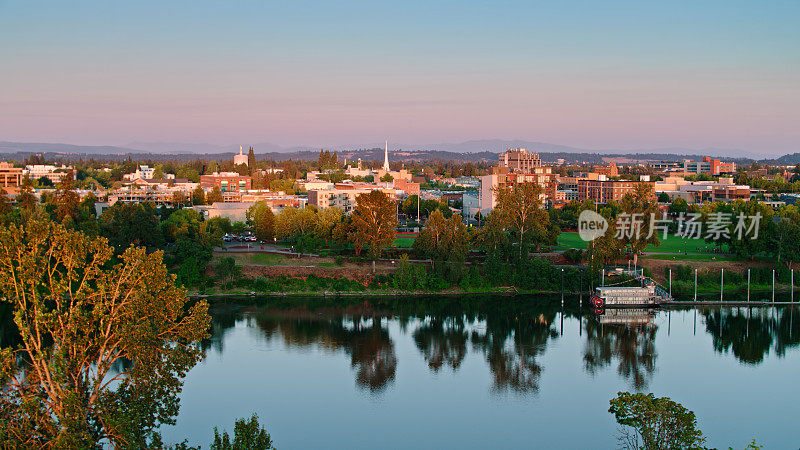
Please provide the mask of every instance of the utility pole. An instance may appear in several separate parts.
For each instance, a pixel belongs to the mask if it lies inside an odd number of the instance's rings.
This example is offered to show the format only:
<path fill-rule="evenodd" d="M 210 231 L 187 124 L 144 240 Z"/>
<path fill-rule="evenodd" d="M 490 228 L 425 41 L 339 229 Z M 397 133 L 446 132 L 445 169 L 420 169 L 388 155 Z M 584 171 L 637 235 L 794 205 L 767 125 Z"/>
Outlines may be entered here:
<path fill-rule="evenodd" d="M 672 297 L 671 293 L 672 279 L 672 271 L 670 267 L 669 272 L 669 295 L 671 299 Z"/>

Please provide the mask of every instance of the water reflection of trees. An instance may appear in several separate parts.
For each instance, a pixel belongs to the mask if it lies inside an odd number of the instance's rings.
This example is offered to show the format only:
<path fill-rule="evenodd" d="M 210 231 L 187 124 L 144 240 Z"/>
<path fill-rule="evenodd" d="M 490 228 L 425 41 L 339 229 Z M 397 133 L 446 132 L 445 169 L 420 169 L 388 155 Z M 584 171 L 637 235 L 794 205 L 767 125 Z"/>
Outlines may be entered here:
<path fill-rule="evenodd" d="M 284 314 L 277 315 L 273 313 L 256 313 L 253 318 L 258 327 L 269 336 L 280 335 L 286 345 L 294 347 L 305 347 L 314 346 L 331 352 L 343 351 L 351 357 L 351 367 L 356 368 L 356 381 L 358 385 L 374 391 L 382 389 L 390 382 L 394 380 L 397 364 L 394 346 L 387 329 L 383 326 L 381 317 L 377 316 L 364 317 L 359 315 L 323 319 L 303 316 L 295 317 Z"/>
<path fill-rule="evenodd" d="M 419 326 L 413 333 L 413 338 L 417 347 L 423 355 L 431 370 L 437 373 L 444 364 L 454 370 L 458 369 L 467 353 L 467 343 L 469 335 L 466 330 L 464 316 L 450 317 L 435 316 L 421 322 Z"/>
<path fill-rule="evenodd" d="M 538 390 L 540 377 L 543 369 L 539 361 L 546 348 L 548 340 L 556 338 L 558 334 L 554 323 L 558 313 L 555 308 L 534 307 L 529 304 L 522 308 L 507 300 L 496 303 L 479 303 L 473 308 L 465 308 L 456 301 L 439 304 L 439 308 L 428 303 L 413 311 L 389 308 L 381 312 L 376 311 L 374 305 L 365 304 L 340 308 L 308 310 L 303 307 L 287 308 L 234 308 L 213 310 L 214 318 L 210 337 L 204 344 L 206 349 L 223 350 L 224 335 L 240 320 L 247 320 L 248 325 L 258 330 L 260 336 L 268 340 L 279 339 L 288 347 L 303 348 L 312 346 L 329 351 L 343 351 L 349 355 L 358 385 L 374 391 L 381 389 L 394 380 L 397 364 L 394 344 L 384 324 L 387 317 L 397 321 L 404 333 L 408 332 L 431 370 L 437 372 L 445 367 L 458 371 L 468 352 L 468 346 L 483 355 L 493 376 L 493 388 L 524 392 Z M 419 314 L 432 309 L 432 314 Z"/>
<path fill-rule="evenodd" d="M 712 336 L 712 344 L 715 350 L 720 353 L 730 352 L 740 361 L 747 364 L 761 364 L 773 347 L 777 356 L 782 357 L 788 349 L 800 345 L 800 325 L 794 316 L 798 314 L 793 307 L 779 309 L 741 308 L 707 310 L 702 313 L 705 320 L 706 331 Z"/>
<path fill-rule="evenodd" d="M 226 310 L 214 311 L 214 319 L 211 332 L 211 338 L 207 340 L 206 347 L 221 351 L 225 332 L 236 325 L 236 321 L 246 318 L 249 326 L 255 327 L 266 340 L 281 339 L 286 346 L 296 348 L 314 347 L 331 352 L 343 351 L 350 356 L 351 364 L 356 373 L 356 381 L 359 386 L 375 391 L 382 389 L 395 378 L 397 363 L 394 346 L 387 329 L 383 325 L 382 316 L 377 314 L 363 315 L 358 313 L 351 315 L 334 314 L 329 311 L 322 313 L 309 311 L 303 308 L 282 309 L 251 308 L 243 311 L 237 310 Z M 370 308 L 361 312 L 372 313 Z"/>
<path fill-rule="evenodd" d="M 476 330 L 471 333 L 471 340 L 473 347 L 483 352 L 485 356 L 494 379 L 494 387 L 501 390 L 508 389 L 520 392 L 536 392 L 539 388 L 539 381 L 543 369 L 537 360 L 545 351 L 548 340 L 558 338 L 558 333 L 552 325 L 556 316 L 555 312 L 541 314 L 527 319 L 513 316 L 491 314 L 485 317 L 485 330 Z"/>
<path fill-rule="evenodd" d="M 240 320 L 246 319 L 261 338 L 280 341 L 288 347 L 304 348 L 313 347 L 332 352 L 343 352 L 348 355 L 358 385 L 369 390 L 380 390 L 394 380 L 398 361 L 387 326 L 387 319 L 396 320 L 403 334 L 409 334 L 432 373 L 448 368 L 457 371 L 471 350 L 483 357 L 492 375 L 494 388 L 525 392 L 537 392 L 543 368 L 541 361 L 549 340 L 557 338 L 559 309 L 546 305 L 510 301 L 506 299 L 469 302 L 437 300 L 416 303 L 408 301 L 395 304 L 363 302 L 351 305 L 307 309 L 303 306 L 268 308 L 243 308 L 215 311 L 211 334 L 204 346 L 221 351 L 225 333 Z M 582 333 L 586 334 L 583 352 L 584 369 L 591 375 L 611 366 L 636 389 L 646 389 L 654 376 L 657 359 L 655 340 L 658 328 L 653 322 L 652 312 L 623 311 L 602 316 L 584 315 L 581 319 Z M 773 348 L 778 357 L 800 344 L 800 314 L 793 309 L 734 309 L 697 310 L 697 314 L 705 318 L 706 331 L 711 335 L 716 352 L 729 352 L 740 361 L 754 365 L 762 362 Z M 565 315 L 578 316 L 576 310 Z"/>
<path fill-rule="evenodd" d="M 589 315 L 585 321 L 586 340 L 583 357 L 585 370 L 590 374 L 595 375 L 601 369 L 611 365 L 616 361 L 618 374 L 629 381 L 637 389 L 643 389 L 649 384 L 655 371 L 657 355 L 655 341 L 657 326 L 637 321 L 629 324 L 623 323 L 602 323 L 599 316 Z"/>

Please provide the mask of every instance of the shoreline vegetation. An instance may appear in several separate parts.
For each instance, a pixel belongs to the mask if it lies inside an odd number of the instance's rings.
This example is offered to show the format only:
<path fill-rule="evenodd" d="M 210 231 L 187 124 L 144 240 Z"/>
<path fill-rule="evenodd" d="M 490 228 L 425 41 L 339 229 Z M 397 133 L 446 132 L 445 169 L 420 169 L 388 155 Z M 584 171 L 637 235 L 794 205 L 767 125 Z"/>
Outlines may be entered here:
<path fill-rule="evenodd" d="M 237 274 L 222 285 L 209 288 L 202 292 L 195 290 L 187 292 L 194 298 L 210 298 L 224 296 L 307 296 L 334 297 L 405 296 L 449 296 L 493 294 L 509 296 L 547 294 L 562 294 L 560 269 L 564 269 L 564 295 L 576 296 L 582 293 L 589 296 L 599 281 L 595 279 L 590 288 L 588 267 L 582 266 L 554 264 L 542 258 L 534 258 L 530 261 L 538 267 L 538 272 L 548 274 L 544 288 L 522 288 L 510 285 L 492 285 L 483 274 L 485 263 L 472 263 L 473 279 L 465 285 L 445 283 L 432 277 L 429 271 L 430 262 L 412 262 L 400 260 L 396 267 L 388 266 L 384 260 L 373 275 L 370 264 L 350 264 L 321 263 L 301 265 L 301 257 L 293 260 L 295 264 L 282 266 L 263 266 L 278 269 L 313 268 L 315 273 L 328 271 L 329 275 L 310 274 L 248 277 L 242 274 L 241 269 L 234 270 Z M 694 300 L 694 267 L 677 260 L 674 264 L 664 266 L 662 277 L 656 277 L 668 289 L 669 270 L 672 269 L 672 292 L 677 302 Z M 747 269 L 733 270 L 725 268 L 723 292 L 732 301 L 745 301 L 747 294 Z M 752 301 L 759 301 L 758 297 L 772 294 L 772 266 L 751 267 L 750 293 Z M 700 300 L 718 297 L 720 292 L 720 269 L 698 269 L 697 294 Z M 791 296 L 791 271 L 776 264 L 775 285 L 776 296 Z M 609 274 L 607 283 L 632 282 L 629 278 Z M 646 276 L 653 276 L 644 259 Z M 347 275 L 336 274 L 337 268 Z"/>

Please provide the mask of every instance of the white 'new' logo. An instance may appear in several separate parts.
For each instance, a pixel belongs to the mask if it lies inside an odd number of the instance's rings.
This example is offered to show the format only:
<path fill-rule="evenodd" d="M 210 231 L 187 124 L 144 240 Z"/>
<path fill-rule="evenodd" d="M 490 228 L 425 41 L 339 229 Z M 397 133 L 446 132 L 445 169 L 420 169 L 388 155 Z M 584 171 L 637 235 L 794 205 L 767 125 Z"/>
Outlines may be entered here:
<path fill-rule="evenodd" d="M 603 235 L 607 230 L 609 225 L 605 218 L 596 212 L 589 210 L 585 210 L 580 213 L 578 220 L 578 230 L 580 238 L 587 242 L 595 239 Z"/>

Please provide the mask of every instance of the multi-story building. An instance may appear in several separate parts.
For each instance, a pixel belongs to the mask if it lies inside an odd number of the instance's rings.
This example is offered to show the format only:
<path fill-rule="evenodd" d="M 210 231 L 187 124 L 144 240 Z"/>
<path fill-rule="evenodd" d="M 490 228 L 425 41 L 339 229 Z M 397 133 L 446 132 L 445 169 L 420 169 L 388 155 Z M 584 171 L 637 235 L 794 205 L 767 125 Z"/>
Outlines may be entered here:
<path fill-rule="evenodd" d="M 510 172 L 507 167 L 495 167 L 490 175 L 481 176 L 481 185 L 479 193 L 480 203 L 480 208 L 482 215 L 486 215 L 497 205 L 497 190 L 509 185 L 528 183 L 536 184 L 543 188 L 540 197 L 543 202 L 555 200 L 556 186 L 556 175 L 553 174 L 550 167 L 535 167 L 529 172 Z"/>
<path fill-rule="evenodd" d="M 499 155 L 499 167 L 504 167 L 509 169 L 509 171 L 513 171 L 527 173 L 532 173 L 534 169 L 542 166 L 541 160 L 539 154 L 528 152 L 528 150 L 524 148 L 519 148 L 515 149 L 509 149 L 505 152 Z"/>
<path fill-rule="evenodd" d="M 694 161 L 689 159 L 683 160 L 683 171 L 686 173 L 694 173 L 698 174 L 703 173 L 707 173 L 713 175 L 719 175 L 723 173 L 732 173 L 736 172 L 736 163 L 728 163 L 722 162 L 718 159 L 713 159 L 709 157 L 703 157 L 701 161 Z"/>
<path fill-rule="evenodd" d="M 476 214 L 480 211 L 480 198 L 477 191 L 467 191 L 463 193 L 462 202 L 462 217 L 464 221 L 469 222 L 474 222 Z"/>
<path fill-rule="evenodd" d="M 588 199 L 596 203 L 606 203 L 613 200 L 618 201 L 622 199 L 627 193 L 633 193 L 637 185 L 650 182 L 644 181 L 620 180 L 608 180 L 601 176 L 600 179 L 595 180 L 585 179 L 578 180 L 578 200 L 581 201 Z"/>
<path fill-rule="evenodd" d="M 607 166 L 603 166 L 597 165 L 593 166 L 593 172 L 601 175 L 605 175 L 608 177 L 614 177 L 619 175 L 619 170 L 615 163 L 611 162 Z"/>
<path fill-rule="evenodd" d="M 717 181 L 688 181 L 681 177 L 667 177 L 663 181 L 655 183 L 654 188 L 656 195 L 666 193 L 672 199 L 680 197 L 690 203 L 709 201 L 730 201 L 739 199 L 748 201 L 751 197 L 751 190 L 749 185 L 735 185 L 732 177 L 722 177 Z"/>
<path fill-rule="evenodd" d="M 201 175 L 200 180 L 200 185 L 205 189 L 210 189 L 216 186 L 223 192 L 241 192 L 250 190 L 252 187 L 252 180 L 250 176 L 242 176 L 235 172 L 216 172 L 209 175 Z"/>
<path fill-rule="evenodd" d="M 140 165 L 133 173 L 125 174 L 123 176 L 123 180 L 127 180 L 132 181 L 140 179 L 152 179 L 155 169 L 146 165 Z"/>
<path fill-rule="evenodd" d="M 555 195 L 555 201 L 560 202 L 568 202 L 572 200 L 578 200 L 579 198 L 578 189 L 557 189 Z"/>
<path fill-rule="evenodd" d="M 396 191 L 392 188 L 388 188 L 374 184 L 362 183 L 338 183 L 331 189 L 308 190 L 308 204 L 313 205 L 321 209 L 332 207 L 339 207 L 348 214 L 354 210 L 356 203 L 356 198 L 360 195 L 369 193 L 375 190 L 380 190 L 394 200 L 396 196 Z"/>
<path fill-rule="evenodd" d="M 13 164 L 6 162 L 0 162 L 0 188 L 18 188 L 22 185 L 23 169 L 14 167 Z"/>
<path fill-rule="evenodd" d="M 403 191 L 407 195 L 420 195 L 420 184 L 409 181 L 403 178 L 398 179 L 394 179 L 393 185 L 396 190 Z"/>
<path fill-rule="evenodd" d="M 361 158 L 358 158 L 357 163 L 355 167 L 351 165 L 346 165 L 345 174 L 352 177 L 366 177 L 372 175 L 372 169 L 362 167 L 362 163 Z"/>
<path fill-rule="evenodd" d="M 157 204 L 172 204 L 175 193 L 182 193 L 187 199 L 191 199 L 191 192 L 199 185 L 196 183 L 191 183 L 186 179 L 146 179 L 140 178 L 126 184 L 124 187 L 109 192 L 108 199 L 109 206 L 117 202 L 131 203 L 150 202 Z"/>
<path fill-rule="evenodd" d="M 671 161 L 654 161 L 647 164 L 651 169 L 658 171 L 672 171 L 683 166 L 677 162 Z"/>
<path fill-rule="evenodd" d="M 76 174 L 72 167 L 64 165 L 59 166 L 49 165 L 28 165 L 26 168 L 26 172 L 29 178 L 35 181 L 43 177 L 49 179 L 54 184 L 60 183 L 64 177 L 68 176 L 74 178 L 75 180 Z"/>
<path fill-rule="evenodd" d="M 283 193 L 266 191 L 242 194 L 239 200 L 235 201 L 230 201 L 216 202 L 211 205 L 201 205 L 193 206 L 193 209 L 199 212 L 206 218 L 210 218 L 221 217 L 242 222 L 246 221 L 246 214 L 248 210 L 258 202 L 265 203 L 276 214 L 287 207 L 304 208 L 306 204 L 305 198 L 292 195 L 284 195 Z"/>

